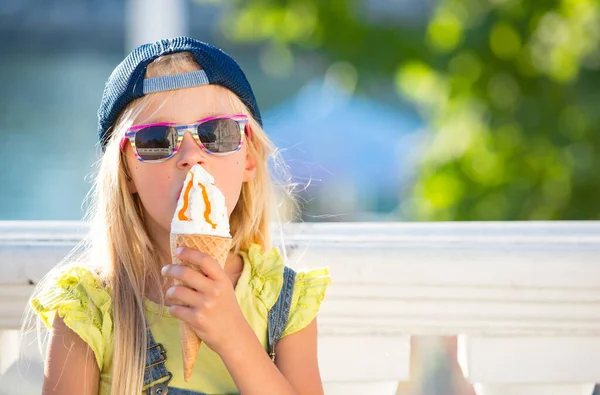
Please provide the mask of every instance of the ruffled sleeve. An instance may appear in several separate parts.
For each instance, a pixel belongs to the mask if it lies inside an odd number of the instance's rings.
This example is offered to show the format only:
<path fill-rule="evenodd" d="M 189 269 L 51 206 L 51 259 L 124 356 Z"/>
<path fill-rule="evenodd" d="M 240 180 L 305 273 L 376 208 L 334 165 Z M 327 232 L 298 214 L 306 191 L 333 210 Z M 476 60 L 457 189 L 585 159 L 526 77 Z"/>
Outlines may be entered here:
<path fill-rule="evenodd" d="M 313 321 L 320 309 L 321 304 L 325 296 L 326 290 L 331 282 L 328 267 L 307 271 L 300 271 L 297 273 L 288 322 L 281 337 L 284 337 L 305 328 Z"/>
<path fill-rule="evenodd" d="M 31 300 L 32 309 L 37 313 L 48 328 L 52 328 L 52 323 L 56 312 L 62 318 L 67 326 L 81 337 L 90 347 L 93 351 L 100 370 L 102 370 L 105 362 L 110 357 L 108 348 L 111 344 L 113 325 L 111 315 L 111 297 L 109 291 L 104 287 L 100 278 L 97 274 L 85 268 L 79 267 L 72 267 L 57 276 L 55 280 L 49 282 L 49 288 L 42 291 L 38 297 Z"/>
<path fill-rule="evenodd" d="M 256 298 L 261 302 L 265 309 L 261 311 L 266 319 L 266 314 L 276 302 L 283 284 L 284 262 L 279 253 L 276 247 L 264 252 L 258 244 L 251 244 L 247 252 L 241 252 L 250 263 L 251 269 L 249 283 L 249 287 Z"/>
<path fill-rule="evenodd" d="M 283 337 L 303 329 L 311 323 L 316 316 L 324 299 L 326 290 L 331 281 L 328 268 L 298 271 L 296 277 L 288 322 L 281 337 Z M 242 252 L 251 263 L 251 272 L 249 282 L 249 286 L 256 298 L 262 302 L 258 313 L 266 320 L 269 311 L 277 301 L 283 285 L 283 275 L 285 264 L 277 249 L 273 248 L 263 253 L 259 245 L 252 244 L 246 252 Z"/>

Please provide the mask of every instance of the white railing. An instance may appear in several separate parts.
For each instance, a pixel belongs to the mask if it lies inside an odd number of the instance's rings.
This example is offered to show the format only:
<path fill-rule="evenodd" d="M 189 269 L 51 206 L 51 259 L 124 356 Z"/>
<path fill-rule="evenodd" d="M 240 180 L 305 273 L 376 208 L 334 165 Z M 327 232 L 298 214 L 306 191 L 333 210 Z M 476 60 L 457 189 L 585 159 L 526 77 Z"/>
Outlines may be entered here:
<path fill-rule="evenodd" d="M 285 250 L 291 267 L 329 265 L 333 280 L 319 317 L 319 359 L 327 394 L 395 394 L 398 382 L 409 380 L 410 335 L 459 335 L 459 361 L 467 378 L 481 395 L 591 395 L 595 382 L 600 382 L 600 222 L 513 223 L 370 223 L 294 224 L 284 227 Z M 0 331 L 0 374 L 8 375 L 17 355 L 14 330 L 19 327 L 24 306 L 33 284 L 80 240 L 86 229 L 80 222 L 0 222 Z"/>

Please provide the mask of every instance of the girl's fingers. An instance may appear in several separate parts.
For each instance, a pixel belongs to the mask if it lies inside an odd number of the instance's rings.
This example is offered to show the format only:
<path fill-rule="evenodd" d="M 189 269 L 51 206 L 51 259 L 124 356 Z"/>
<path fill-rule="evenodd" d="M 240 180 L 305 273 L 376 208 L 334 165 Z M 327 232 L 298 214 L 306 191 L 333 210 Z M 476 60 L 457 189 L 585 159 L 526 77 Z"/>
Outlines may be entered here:
<path fill-rule="evenodd" d="M 170 307 L 170 314 L 175 317 L 194 325 L 195 325 L 198 319 L 197 315 L 195 311 L 192 307 L 188 307 L 180 305 L 174 305 Z"/>
<path fill-rule="evenodd" d="M 160 271 L 164 276 L 168 276 L 181 281 L 185 285 L 200 292 L 205 292 L 210 289 L 213 288 L 212 281 L 202 273 L 193 268 L 182 265 L 167 265 Z"/>
<path fill-rule="evenodd" d="M 226 277 L 224 270 L 216 260 L 208 254 L 198 251 L 183 247 L 179 247 L 175 252 L 179 259 L 185 262 L 195 265 L 208 277 L 215 280 L 220 280 Z"/>
<path fill-rule="evenodd" d="M 201 298 L 199 294 L 195 291 L 185 286 L 179 285 L 171 287 L 167 290 L 166 295 L 167 300 L 168 300 L 174 304 L 182 305 L 188 307 L 196 307 L 200 302 Z"/>

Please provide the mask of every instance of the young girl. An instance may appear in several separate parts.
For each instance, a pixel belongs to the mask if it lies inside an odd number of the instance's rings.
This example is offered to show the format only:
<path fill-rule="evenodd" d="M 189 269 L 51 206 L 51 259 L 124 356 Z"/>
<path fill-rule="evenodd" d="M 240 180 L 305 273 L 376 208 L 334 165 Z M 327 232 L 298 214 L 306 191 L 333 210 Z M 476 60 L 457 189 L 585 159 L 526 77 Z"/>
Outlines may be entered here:
<path fill-rule="evenodd" d="M 247 78 L 234 60 L 218 48 L 184 37 L 144 45 L 134 50 L 109 76 L 99 111 L 99 140 L 104 152 L 96 180 L 92 208 L 90 237 L 78 261 L 59 265 L 40 282 L 29 304 L 51 331 L 47 354 L 43 394 L 54 394 L 319 394 L 323 392 L 317 361 L 317 334 L 316 315 L 330 280 L 327 268 L 296 273 L 286 267 L 276 248 L 270 248 L 269 215 L 272 184 L 267 168 L 267 158 L 276 152 L 262 129 L 260 113 Z M 215 177 L 215 184 L 225 196 L 233 242 L 224 269 L 210 256 L 187 248 L 177 252 L 179 258 L 190 267 L 171 265 L 170 225 L 187 171 L 197 163 Z M 180 319 L 188 323 L 202 341 L 190 381 L 184 381 L 179 329 Z M 182 285 L 174 286 L 174 280 L 182 281 Z"/>

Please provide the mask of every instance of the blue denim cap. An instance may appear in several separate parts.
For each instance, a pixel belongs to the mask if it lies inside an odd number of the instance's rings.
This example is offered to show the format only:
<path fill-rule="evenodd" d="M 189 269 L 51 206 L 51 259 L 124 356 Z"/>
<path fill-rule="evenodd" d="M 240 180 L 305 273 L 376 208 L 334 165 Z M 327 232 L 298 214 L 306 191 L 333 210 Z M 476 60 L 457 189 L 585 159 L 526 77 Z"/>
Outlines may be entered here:
<path fill-rule="evenodd" d="M 132 101 L 149 93 L 209 84 L 218 85 L 228 89 L 238 96 L 250 111 L 253 116 L 262 127 L 261 115 L 253 92 L 245 75 L 239 66 L 230 56 L 220 49 L 206 43 L 187 37 L 177 37 L 142 45 L 132 51 L 114 70 L 107 81 L 98 113 L 98 133 L 101 146 L 104 151 L 110 136 L 109 130 L 116 120 L 123 109 Z M 203 70 L 188 73 L 144 79 L 148 65 L 158 57 L 179 52 L 190 52 Z"/>

